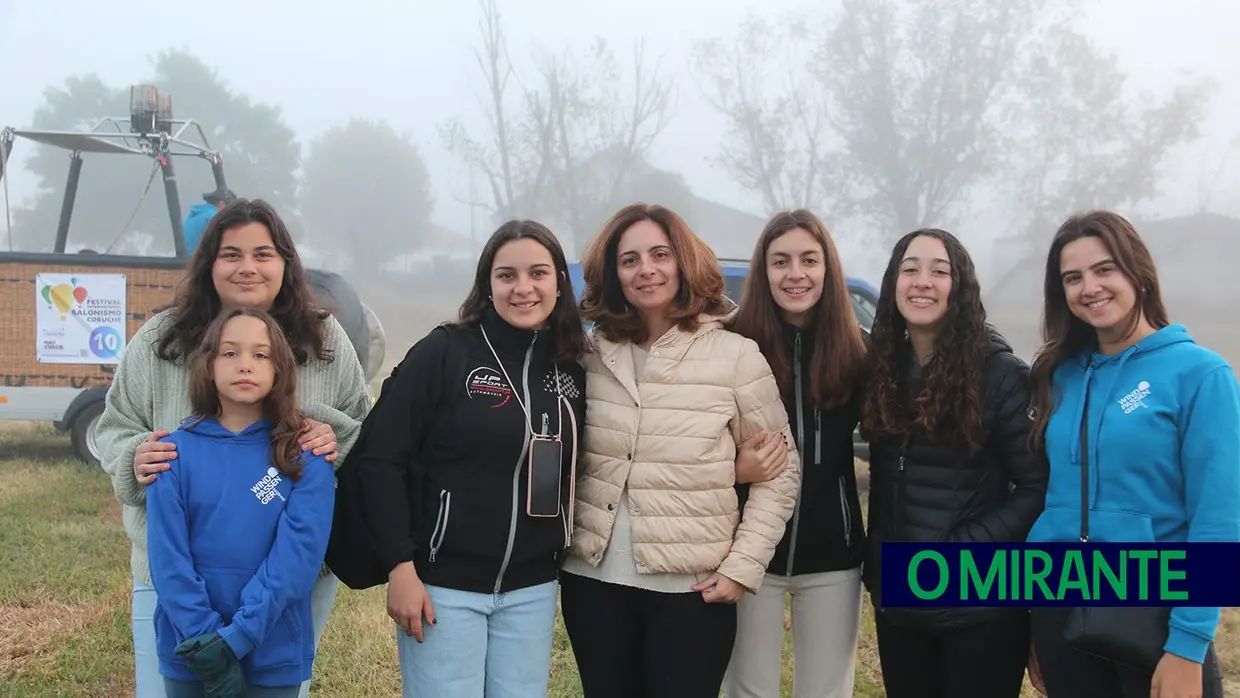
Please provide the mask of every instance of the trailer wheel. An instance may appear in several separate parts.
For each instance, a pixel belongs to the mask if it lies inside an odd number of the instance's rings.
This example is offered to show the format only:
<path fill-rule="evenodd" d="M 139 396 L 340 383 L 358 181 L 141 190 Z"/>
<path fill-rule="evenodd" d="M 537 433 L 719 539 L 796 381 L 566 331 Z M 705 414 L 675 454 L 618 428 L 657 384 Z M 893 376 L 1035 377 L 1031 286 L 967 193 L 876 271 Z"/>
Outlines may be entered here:
<path fill-rule="evenodd" d="M 95 429 L 100 418 L 104 411 L 105 406 L 103 400 L 98 400 L 83 408 L 74 420 L 70 428 L 70 437 L 76 456 L 84 462 L 97 465 L 101 460 L 101 455 L 95 433 Z"/>

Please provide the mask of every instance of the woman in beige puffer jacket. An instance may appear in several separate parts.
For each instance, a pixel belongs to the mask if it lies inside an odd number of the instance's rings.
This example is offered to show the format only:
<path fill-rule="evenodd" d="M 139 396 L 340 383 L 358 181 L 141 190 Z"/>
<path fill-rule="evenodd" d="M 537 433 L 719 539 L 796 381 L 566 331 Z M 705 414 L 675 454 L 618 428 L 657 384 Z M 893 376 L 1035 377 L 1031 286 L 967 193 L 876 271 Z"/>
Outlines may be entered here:
<path fill-rule="evenodd" d="M 774 479 L 753 484 L 742 515 L 735 488 L 739 446 L 762 432 L 792 441 L 787 416 L 772 370 L 753 341 L 723 329 L 723 322 L 736 312 L 736 305 L 723 295 L 723 278 L 713 253 L 676 214 L 662 207 L 636 204 L 617 212 L 590 246 L 583 264 L 586 283 L 581 314 L 593 323 L 594 351 L 586 357 L 587 406 L 575 500 L 574 533 L 561 578 L 562 610 L 586 697 L 716 698 L 729 660 L 736 631 L 736 600 L 757 590 L 794 507 L 799 477 L 797 452 L 788 448 L 786 465 Z"/>

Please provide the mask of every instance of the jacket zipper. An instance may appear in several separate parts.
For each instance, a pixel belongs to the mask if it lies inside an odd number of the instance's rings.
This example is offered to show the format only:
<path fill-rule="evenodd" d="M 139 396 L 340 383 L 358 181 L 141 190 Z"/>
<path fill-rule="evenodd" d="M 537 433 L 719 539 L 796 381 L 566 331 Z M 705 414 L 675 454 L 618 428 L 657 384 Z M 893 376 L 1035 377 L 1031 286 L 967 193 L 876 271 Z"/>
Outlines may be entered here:
<path fill-rule="evenodd" d="M 796 547 L 805 470 L 807 466 L 805 456 L 805 450 L 802 445 L 805 441 L 804 416 L 802 397 L 801 362 L 801 333 L 797 331 L 794 342 L 793 370 L 794 384 L 794 392 L 796 404 L 797 434 L 796 445 L 798 451 L 801 455 L 801 475 L 792 520 L 788 557 L 786 567 L 786 576 L 792 576 Z"/>
<path fill-rule="evenodd" d="M 429 562 L 434 563 L 436 559 L 438 551 L 442 546 L 446 532 L 450 510 L 450 503 L 451 493 L 445 489 L 441 489 L 439 500 L 439 506 L 435 523 L 430 539 L 431 546 L 429 556 Z"/>
<path fill-rule="evenodd" d="M 851 512 L 846 492 L 846 477 L 842 474 L 838 477 L 841 506 L 841 511 L 843 522 L 844 540 L 846 545 L 846 549 L 850 549 L 852 545 L 851 528 Z M 816 451 L 820 452 L 820 444 L 821 430 L 819 425 L 818 432 L 818 442 L 816 446 Z M 820 416 L 815 410 L 816 424 L 820 425 Z M 852 466 L 849 462 L 848 466 Z"/>
<path fill-rule="evenodd" d="M 899 456 L 897 473 L 898 477 L 897 486 L 897 498 L 895 515 L 896 531 L 902 531 L 904 520 L 904 505 L 906 497 L 905 463 L 907 450 L 911 436 L 906 436 L 903 442 Z"/>
<path fill-rule="evenodd" d="M 528 432 L 523 440 L 521 451 L 515 465 L 513 474 L 510 525 L 506 549 L 494 587 L 494 593 L 500 593 L 504 576 L 513 551 L 518 520 L 519 504 L 519 492 L 520 476 L 529 446 L 529 436 Z M 529 370 L 533 350 L 538 338 L 537 330 L 526 352 L 523 365 L 522 376 L 522 392 L 525 404 L 532 410 L 532 404 L 529 389 Z"/>

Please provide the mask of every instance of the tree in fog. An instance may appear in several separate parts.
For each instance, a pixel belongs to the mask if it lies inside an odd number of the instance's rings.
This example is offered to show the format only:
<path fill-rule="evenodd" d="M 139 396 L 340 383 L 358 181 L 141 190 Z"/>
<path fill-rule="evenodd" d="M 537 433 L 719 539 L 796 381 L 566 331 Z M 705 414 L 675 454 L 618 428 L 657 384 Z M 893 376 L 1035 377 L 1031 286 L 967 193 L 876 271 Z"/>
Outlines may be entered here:
<path fill-rule="evenodd" d="M 428 240 L 433 202 L 428 171 L 419 149 L 408 136 L 398 133 L 387 123 L 355 118 L 345 124 L 332 127 L 311 144 L 304 164 L 301 212 L 308 240 L 320 251 L 332 256 L 347 256 L 358 273 L 372 273 L 386 262 Z"/>
<path fill-rule="evenodd" d="M 709 42 L 699 45 L 697 66 L 709 99 L 732 126 L 723 148 L 723 165 L 734 181 L 761 194 L 768 209 L 813 204 L 835 216 L 855 215 L 880 227 L 884 243 L 916 227 L 950 225 L 974 198 L 1017 191 L 1020 205 L 1048 211 L 1070 199 L 1107 199 L 1121 190 L 1138 199 L 1151 195 L 1162 155 L 1195 132 L 1200 91 L 1193 85 L 1150 107 L 1126 99 L 1118 89 L 1123 77 L 1108 58 L 1070 29 L 1079 3 L 1072 0 L 842 0 L 839 12 L 818 20 L 798 17 L 775 29 L 750 19 L 736 43 Z M 1071 187 L 1076 171 L 1102 177 L 1083 198 Z M 1134 149 L 1116 161 L 1099 156 L 1120 149 L 1122 143 Z M 1091 163 L 1074 171 L 1064 163 L 1069 156 Z M 1079 142 L 1094 138 L 1100 143 L 1086 159 L 1090 146 Z M 1031 173 L 1045 169 L 1047 179 L 1034 180 Z M 1100 128 L 1113 117 L 1112 131 Z"/>
<path fill-rule="evenodd" d="M 474 52 L 485 90 L 480 107 L 487 120 L 484 129 L 472 131 L 460 117 L 442 124 L 441 133 L 448 148 L 481 180 L 485 193 L 470 200 L 497 220 L 517 216 L 542 218 L 579 252 L 608 213 L 622 202 L 632 175 L 641 168 L 647 153 L 670 119 L 674 100 L 674 85 L 661 74 L 659 63 L 649 61 L 642 45 L 636 46 L 627 78 L 611 46 L 599 37 L 583 52 L 556 52 L 535 48 L 533 74 L 519 79 L 509 57 L 509 45 L 495 0 L 481 0 L 480 45 Z"/>
<path fill-rule="evenodd" d="M 819 37 L 806 29 L 807 16 L 795 15 L 783 22 L 771 22 L 753 16 L 743 24 L 737 36 L 731 39 L 715 38 L 694 45 L 690 64 L 707 103 L 726 118 L 726 137 L 713 161 L 738 185 L 759 195 L 768 216 L 782 209 L 819 206 L 834 190 L 836 170 L 832 163 L 827 100 L 824 88 L 803 70 Z"/>
<path fill-rule="evenodd" d="M 217 73 L 191 54 L 175 50 L 162 52 L 153 59 L 153 74 L 145 80 L 172 96 L 174 118 L 197 120 L 205 131 L 211 148 L 222 152 L 229 186 L 240 197 L 269 199 L 283 214 L 293 217 L 296 200 L 296 173 L 301 152 L 293 131 L 284 122 L 278 108 L 253 101 L 249 96 L 232 91 Z M 134 249 L 145 233 L 151 236 L 149 254 L 172 254 L 173 246 L 160 173 L 150 179 L 155 162 L 142 156 L 85 154 L 69 238 L 70 245 L 87 245 L 100 251 Z M 14 210 L 14 242 L 16 249 L 49 251 L 52 247 L 68 170 L 69 152 L 18 140 L 14 149 L 35 149 L 25 169 L 37 179 L 38 190 L 29 206 Z M 69 77 L 62 87 L 47 87 L 44 104 L 32 115 L 31 128 L 78 130 L 90 129 L 101 117 L 128 117 L 130 88 L 107 85 L 95 74 Z M 209 163 L 197 158 L 178 157 L 174 160 L 183 216 L 204 193 L 215 188 Z M 201 145 L 193 129 L 183 137 Z"/>
<path fill-rule="evenodd" d="M 1022 78 L 1023 109 L 1028 116 L 1012 141 L 1019 156 L 1014 158 L 1016 218 L 1033 243 L 1039 245 L 1054 232 L 1062 219 L 1072 212 L 1093 208 L 1123 208 L 1157 197 L 1163 187 L 1162 169 L 1171 150 L 1199 138 L 1200 127 L 1214 85 L 1209 80 L 1187 80 L 1163 96 L 1151 94 L 1125 95 L 1126 76 L 1119 68 L 1115 56 L 1103 53 L 1091 40 L 1068 26 L 1060 26 L 1048 36 L 1044 49 L 1033 56 Z"/>

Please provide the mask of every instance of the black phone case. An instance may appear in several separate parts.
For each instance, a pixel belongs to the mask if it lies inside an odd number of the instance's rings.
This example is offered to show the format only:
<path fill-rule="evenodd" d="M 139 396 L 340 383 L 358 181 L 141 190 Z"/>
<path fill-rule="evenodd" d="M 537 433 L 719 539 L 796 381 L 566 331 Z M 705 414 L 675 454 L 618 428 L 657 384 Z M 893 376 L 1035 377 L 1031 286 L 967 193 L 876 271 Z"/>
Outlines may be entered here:
<path fill-rule="evenodd" d="M 534 517 L 558 517 L 561 511 L 561 494 L 562 442 L 557 439 L 545 439 L 533 438 L 530 443 L 526 510 L 528 515 Z"/>

